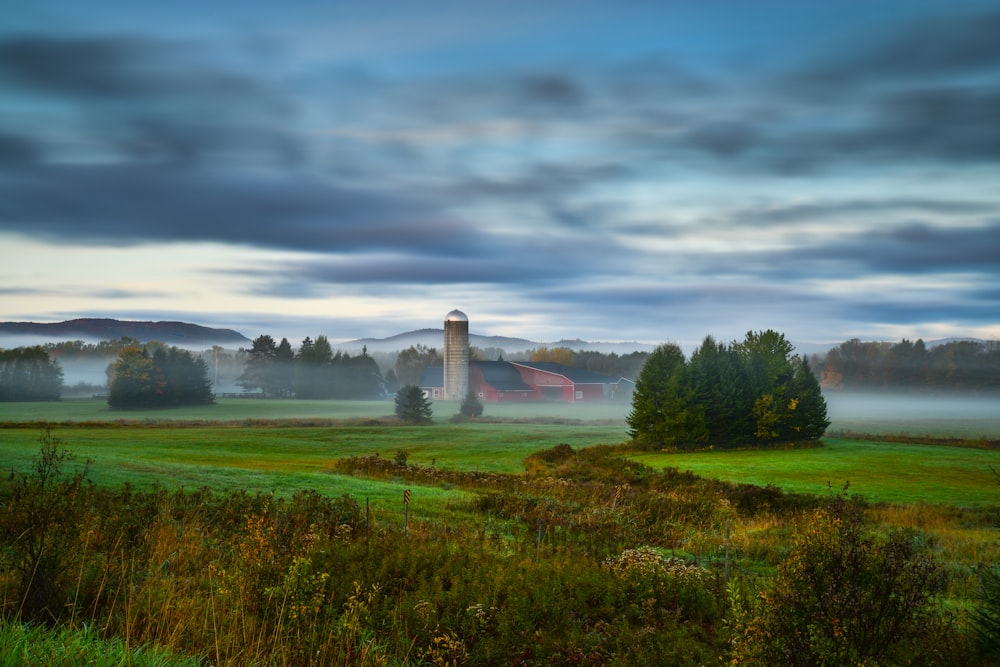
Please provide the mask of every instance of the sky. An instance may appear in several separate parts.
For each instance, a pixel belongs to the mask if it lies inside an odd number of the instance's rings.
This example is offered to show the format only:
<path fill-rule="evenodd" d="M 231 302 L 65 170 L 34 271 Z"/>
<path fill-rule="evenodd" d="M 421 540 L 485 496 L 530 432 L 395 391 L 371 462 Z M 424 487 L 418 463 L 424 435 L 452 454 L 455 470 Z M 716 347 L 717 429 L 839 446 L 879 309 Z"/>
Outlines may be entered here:
<path fill-rule="evenodd" d="M 689 1 L 410 1 L 174 2 L 5 0 L 0 30 L 0 321 L 54 322 L 80 317 L 183 321 L 293 341 L 325 334 L 332 342 L 437 327 L 454 307 L 469 315 L 471 333 L 533 339 L 699 343 L 707 334 L 728 343 L 752 331 L 775 329 L 799 344 L 969 336 L 1000 340 L 1000 6 L 993 0 Z"/>

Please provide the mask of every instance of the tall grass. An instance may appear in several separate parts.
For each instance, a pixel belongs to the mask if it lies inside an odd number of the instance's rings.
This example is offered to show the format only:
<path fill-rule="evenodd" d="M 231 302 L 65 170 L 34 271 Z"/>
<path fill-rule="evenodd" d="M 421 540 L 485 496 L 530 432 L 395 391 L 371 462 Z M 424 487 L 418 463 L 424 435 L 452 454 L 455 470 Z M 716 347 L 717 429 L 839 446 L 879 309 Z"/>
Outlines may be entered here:
<path fill-rule="evenodd" d="M 51 629 L 0 619 L 0 667 L 77 667 L 84 664 L 93 667 L 120 667 L 125 664 L 134 667 L 199 667 L 202 663 L 194 657 L 179 655 L 156 645 L 129 646 L 126 641 L 117 638 L 102 639 L 92 625 L 83 625 L 77 628 L 65 627 Z"/>

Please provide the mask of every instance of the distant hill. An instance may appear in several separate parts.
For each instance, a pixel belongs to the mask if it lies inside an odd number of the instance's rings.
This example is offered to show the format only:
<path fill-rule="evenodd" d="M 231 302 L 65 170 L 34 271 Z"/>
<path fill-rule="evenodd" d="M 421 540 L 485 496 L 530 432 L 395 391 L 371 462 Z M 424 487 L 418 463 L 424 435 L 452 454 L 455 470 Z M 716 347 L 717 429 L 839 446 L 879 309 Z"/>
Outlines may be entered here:
<path fill-rule="evenodd" d="M 249 347 L 252 341 L 235 330 L 211 328 L 194 324 L 172 321 L 126 321 L 111 319 L 83 318 L 54 323 L 14 322 L 0 322 L 0 347 L 15 347 L 76 340 L 91 342 L 120 339 L 124 337 L 133 338 L 145 343 L 154 340 L 170 345 L 192 349 L 206 348 L 215 345 L 231 348 L 240 347 Z"/>
<path fill-rule="evenodd" d="M 487 336 L 470 333 L 469 338 L 470 345 L 483 349 L 498 348 L 507 353 L 521 352 L 542 347 L 565 347 L 578 351 L 584 350 L 608 353 L 627 354 L 637 351 L 651 351 L 655 346 L 646 343 L 630 342 L 591 342 L 578 339 L 553 342 L 539 342 L 526 339 L 500 336 Z M 403 333 L 385 338 L 365 338 L 330 344 L 333 348 L 352 353 L 360 352 L 365 346 L 371 352 L 389 352 L 400 351 L 420 345 L 442 351 L 444 330 L 428 328 Z"/>

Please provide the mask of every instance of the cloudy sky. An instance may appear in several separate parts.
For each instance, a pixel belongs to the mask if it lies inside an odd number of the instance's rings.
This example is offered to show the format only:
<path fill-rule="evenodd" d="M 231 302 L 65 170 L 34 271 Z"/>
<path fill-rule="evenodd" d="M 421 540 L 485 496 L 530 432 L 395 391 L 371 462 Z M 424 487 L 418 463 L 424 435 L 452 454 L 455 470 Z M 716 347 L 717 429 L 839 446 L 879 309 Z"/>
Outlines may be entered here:
<path fill-rule="evenodd" d="M 13 0 L 0 23 L 0 321 L 58 321 L 71 318 L 174 319 L 291 339 L 324 334 L 334 341 L 438 326 L 453 307 L 468 313 L 473 333 L 531 338 L 698 342 L 708 333 L 725 342 L 771 327 L 802 343 L 974 336 L 1000 340 L 1000 10 L 996 2 L 911 0 L 616 2 L 595 0 L 210 2 Z"/>

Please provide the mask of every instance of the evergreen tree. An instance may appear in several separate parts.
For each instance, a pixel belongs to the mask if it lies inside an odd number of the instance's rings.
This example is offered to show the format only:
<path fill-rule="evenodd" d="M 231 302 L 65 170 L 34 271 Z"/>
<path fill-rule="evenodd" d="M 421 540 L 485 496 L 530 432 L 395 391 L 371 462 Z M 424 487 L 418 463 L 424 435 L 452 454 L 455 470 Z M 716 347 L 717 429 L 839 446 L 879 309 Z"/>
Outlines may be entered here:
<path fill-rule="evenodd" d="M 662 345 L 652 353 L 637 378 L 632 409 L 627 419 L 633 439 L 639 444 L 676 446 L 706 444 L 723 447 L 754 443 L 820 439 L 829 423 L 820 387 L 805 358 L 792 356 L 792 347 L 779 332 L 748 332 L 744 342 L 727 346 L 708 336 L 687 363 L 677 345 Z"/>
<path fill-rule="evenodd" d="M 708 336 L 698 350 L 693 354 L 688 366 L 688 380 L 695 404 L 699 406 L 703 414 L 707 432 L 704 437 L 698 439 L 721 445 L 730 445 L 753 440 L 752 418 L 751 414 L 752 402 L 749 378 L 739 357 L 732 349 Z"/>
<path fill-rule="evenodd" d="M 651 353 L 636 380 L 631 410 L 627 418 L 631 436 L 636 442 L 650 446 L 671 445 L 686 441 L 696 440 L 703 436 L 704 422 L 702 416 L 691 402 L 690 393 L 686 387 L 684 354 L 676 344 L 668 343 L 659 346 Z"/>
<path fill-rule="evenodd" d="M 295 354 L 287 338 L 282 338 L 275 351 L 274 366 L 274 383 L 276 395 L 287 397 L 294 393 Z"/>
<path fill-rule="evenodd" d="M 377 364 L 373 358 L 367 354 L 366 347 L 359 356 L 351 358 L 345 365 L 346 387 L 345 398 L 364 400 L 376 398 L 382 395 L 384 383 Z"/>
<path fill-rule="evenodd" d="M 822 437 L 830 423 L 827 417 L 827 407 L 818 380 L 812 371 L 804 355 L 793 361 L 794 370 L 791 382 L 788 417 L 783 435 L 785 440 L 817 440 Z"/>
<path fill-rule="evenodd" d="M 249 352 L 243 373 L 237 382 L 246 392 L 258 389 L 269 396 L 280 391 L 274 373 L 275 363 L 277 352 L 277 345 L 272 337 L 265 334 L 255 339 Z"/>
<path fill-rule="evenodd" d="M 317 379 L 313 362 L 314 358 L 314 344 L 311 338 L 307 336 L 303 341 L 295 358 L 294 369 L 294 392 L 296 397 L 302 399 L 315 398 L 317 393 L 316 383 Z"/>
<path fill-rule="evenodd" d="M 395 399 L 395 416 L 402 421 L 415 424 L 430 424 L 432 420 L 432 408 L 423 391 L 417 385 L 404 385 L 397 393 Z"/>
<path fill-rule="evenodd" d="M 209 368 L 206 360 L 180 348 L 172 347 L 168 356 L 171 364 L 171 374 L 174 386 L 174 395 L 177 404 L 191 405 L 212 403 L 214 399 L 212 391 L 212 385 L 209 379 Z"/>

